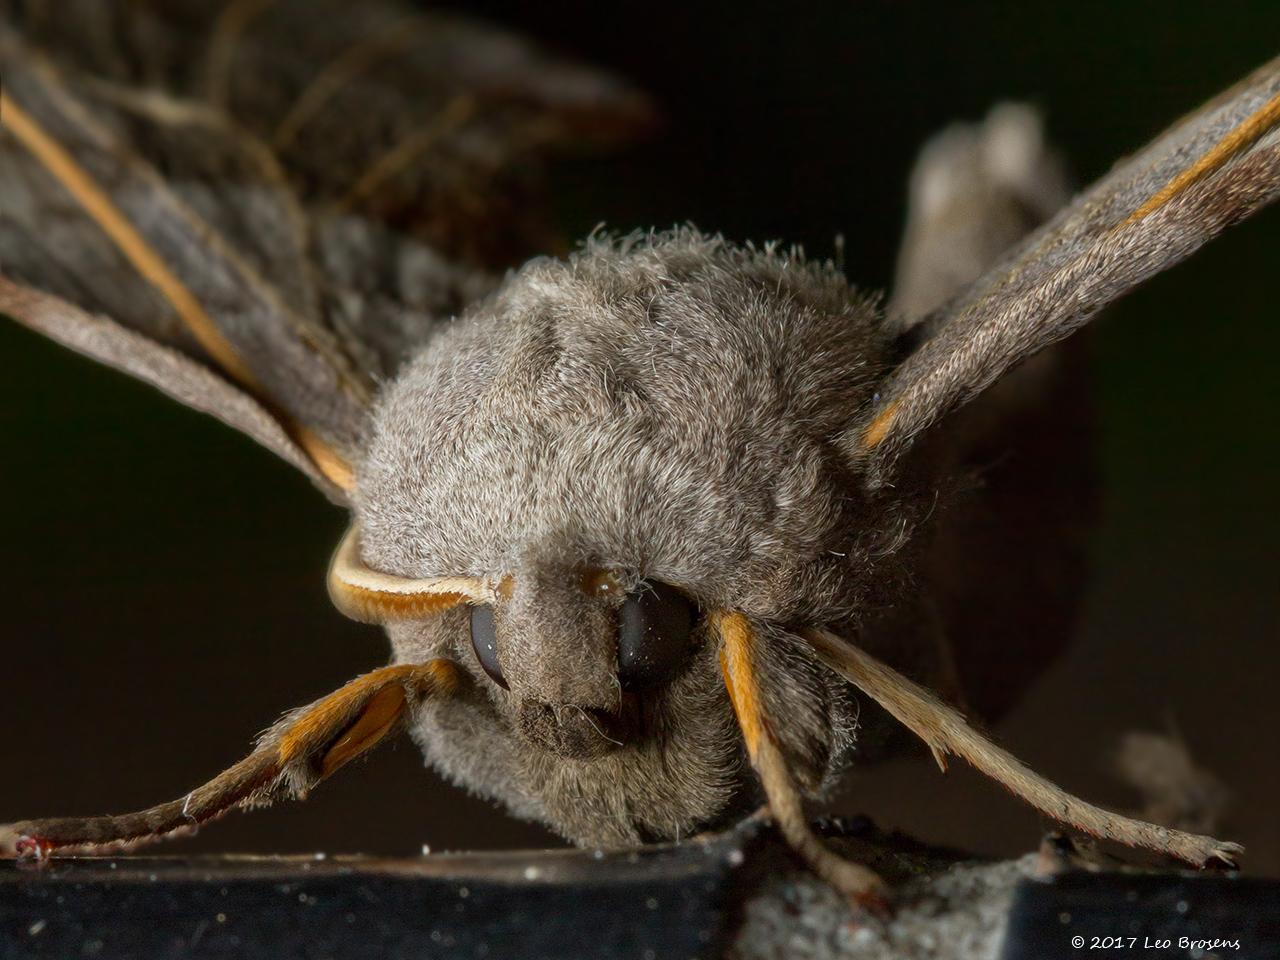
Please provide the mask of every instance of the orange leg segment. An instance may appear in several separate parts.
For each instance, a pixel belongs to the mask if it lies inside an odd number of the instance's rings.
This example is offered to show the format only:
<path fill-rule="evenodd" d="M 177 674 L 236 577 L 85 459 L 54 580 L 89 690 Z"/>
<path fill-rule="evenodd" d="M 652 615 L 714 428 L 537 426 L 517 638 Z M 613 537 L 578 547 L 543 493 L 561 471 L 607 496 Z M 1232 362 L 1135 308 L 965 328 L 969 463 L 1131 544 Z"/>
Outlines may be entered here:
<path fill-rule="evenodd" d="M 759 776 L 775 821 L 787 842 L 816 872 L 857 905 L 882 909 L 885 903 L 883 880 L 869 868 L 845 859 L 826 847 L 812 831 L 804 811 L 802 798 L 787 767 L 785 758 L 763 706 L 756 665 L 757 634 L 747 618 L 739 613 L 721 612 L 714 616 L 722 640 L 721 663 L 726 685 L 753 766 Z"/>
<path fill-rule="evenodd" d="M 462 675 L 456 665 L 444 659 L 418 664 L 389 666 L 359 677 L 307 707 L 291 712 L 267 732 L 250 755 L 182 798 L 138 812 L 114 816 L 28 820 L 0 826 L 0 855 L 41 858 L 58 853 L 91 853 L 136 846 L 190 831 L 239 807 L 264 806 L 284 797 L 304 799 L 309 790 L 348 762 L 360 756 L 400 727 L 408 706 L 430 696 L 448 696 L 457 688 Z"/>

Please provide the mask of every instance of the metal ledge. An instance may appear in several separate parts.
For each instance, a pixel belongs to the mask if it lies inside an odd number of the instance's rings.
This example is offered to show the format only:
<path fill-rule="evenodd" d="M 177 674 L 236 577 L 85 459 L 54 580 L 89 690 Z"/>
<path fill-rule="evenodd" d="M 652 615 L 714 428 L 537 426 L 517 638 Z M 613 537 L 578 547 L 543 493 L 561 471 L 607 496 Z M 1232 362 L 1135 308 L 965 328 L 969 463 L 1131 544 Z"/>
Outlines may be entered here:
<path fill-rule="evenodd" d="M 164 960 L 405 958 L 519 960 L 597 958 L 770 960 L 793 957 L 921 960 L 1058 960 L 1108 950 L 1132 957 L 1280 959 L 1280 883 L 1225 875 L 1082 870 L 1051 850 L 1002 863 L 980 862 L 876 831 L 866 820 L 834 825 L 835 842 L 894 882 L 897 911 L 888 922 L 853 914 L 834 892 L 807 873 L 770 831 L 753 824 L 715 839 L 614 854 L 573 851 L 428 855 L 420 858 L 307 857 L 75 858 L 38 864 L 0 863 L 0 958 L 33 957 Z M 1182 940 L 1238 942 L 1238 947 L 1178 948 Z M 1165 940 L 1174 946 L 1147 950 L 1144 945 Z"/>

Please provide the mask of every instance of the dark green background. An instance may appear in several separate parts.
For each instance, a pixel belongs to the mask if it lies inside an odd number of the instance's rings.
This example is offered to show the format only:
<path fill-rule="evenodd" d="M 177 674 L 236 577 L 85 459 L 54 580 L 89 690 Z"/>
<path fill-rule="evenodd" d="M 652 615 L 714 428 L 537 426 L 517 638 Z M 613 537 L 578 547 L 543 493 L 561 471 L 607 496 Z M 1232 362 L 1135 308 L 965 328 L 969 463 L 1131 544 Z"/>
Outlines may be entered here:
<path fill-rule="evenodd" d="M 0 322 L 4 613 L 0 708 L 0 818 L 129 809 L 178 795 L 242 754 L 252 736 L 286 708 L 313 699 L 387 656 L 379 632 L 344 621 L 327 603 L 322 573 L 345 520 L 284 464 L 218 424 L 4 322 Z M 726 8 L 487 2 L 472 8 L 632 78 L 664 105 L 666 124 L 656 140 L 621 159 L 563 167 L 557 177 L 569 232 L 692 222 L 738 239 L 788 238 L 824 256 L 843 233 L 849 275 L 869 287 L 886 287 L 900 231 L 906 174 L 920 141 L 951 119 L 979 117 L 998 98 L 1026 98 L 1045 108 L 1052 136 L 1085 180 L 1277 51 L 1280 4 L 1048 4 L 775 4 Z M 1280 584 L 1277 577 L 1277 262 L 1280 216 L 1269 212 L 1136 293 L 1109 314 L 1097 342 L 1105 495 L 1095 577 L 1077 645 L 1000 728 L 1002 739 L 1038 768 L 1091 798 L 1122 806 L 1136 800 L 1107 773 L 1107 754 L 1125 729 L 1179 729 L 1197 758 L 1231 785 L 1237 803 L 1223 833 L 1252 847 L 1251 867 L 1280 874 L 1280 694 Z M 406 740 L 322 789 L 311 802 L 220 823 L 184 848 L 416 852 L 423 842 L 435 848 L 492 847 L 547 839 L 433 779 Z M 998 789 L 959 769 L 944 781 L 920 759 L 855 774 L 842 805 L 931 838 L 991 851 L 1018 853 L 1037 843 L 1041 821 Z"/>

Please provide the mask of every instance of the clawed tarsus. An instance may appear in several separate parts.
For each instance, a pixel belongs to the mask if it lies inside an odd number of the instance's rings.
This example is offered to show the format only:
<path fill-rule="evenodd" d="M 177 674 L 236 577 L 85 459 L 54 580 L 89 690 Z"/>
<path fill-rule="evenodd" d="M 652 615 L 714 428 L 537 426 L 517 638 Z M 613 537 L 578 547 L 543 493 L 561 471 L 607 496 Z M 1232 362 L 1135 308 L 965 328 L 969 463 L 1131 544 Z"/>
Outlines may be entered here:
<path fill-rule="evenodd" d="M 763 707 L 758 680 L 755 650 L 758 635 L 744 615 L 725 612 L 713 616 L 722 641 L 721 664 L 725 680 L 752 765 L 759 776 L 774 819 L 787 842 L 819 875 L 857 905 L 877 909 L 886 904 L 884 881 L 870 868 L 846 859 L 833 852 L 814 834 L 804 811 L 802 798 L 791 775 L 769 718 Z"/>
<path fill-rule="evenodd" d="M 973 729 L 961 714 L 925 688 L 904 677 L 849 642 L 825 630 L 815 629 L 803 632 L 822 661 L 870 697 L 924 741 L 944 773 L 948 754 L 959 756 L 1043 813 L 1093 836 L 1162 853 L 1200 867 L 1214 859 L 1230 865 L 1242 846 L 1175 830 L 1109 812 L 1065 792 Z M 856 903 L 866 906 L 884 903 L 885 886 L 879 876 L 866 867 L 844 859 L 826 847 L 813 832 L 804 813 L 802 799 L 790 772 L 760 695 L 755 652 L 758 634 L 747 618 L 739 613 L 719 612 L 713 618 L 722 642 L 721 666 L 752 765 L 759 776 L 774 817 L 785 839 L 820 875 Z"/>
<path fill-rule="evenodd" d="M 182 835 L 237 808 L 264 806 L 282 798 L 304 798 L 308 791 L 346 763 L 373 747 L 401 725 L 407 704 L 431 695 L 447 695 L 455 688 L 460 673 L 451 661 L 435 660 L 427 663 L 386 667 L 361 676 L 305 708 L 291 712 L 264 734 L 251 754 L 182 798 L 134 813 L 114 816 L 50 818 L 0 825 L 0 854 L 40 859 L 55 853 L 99 853 L 136 847 L 161 839 Z"/>
<path fill-rule="evenodd" d="M 943 770 L 947 754 L 957 755 L 1049 817 L 1096 837 L 1152 850 L 1200 867 L 1215 859 L 1230 866 L 1243 849 L 1240 845 L 1180 831 L 1116 814 L 1077 798 L 1028 768 L 1020 760 L 973 729 L 960 713 L 937 698 L 933 693 L 903 676 L 849 642 L 822 628 L 804 632 L 820 659 L 880 705 L 924 741 Z"/>

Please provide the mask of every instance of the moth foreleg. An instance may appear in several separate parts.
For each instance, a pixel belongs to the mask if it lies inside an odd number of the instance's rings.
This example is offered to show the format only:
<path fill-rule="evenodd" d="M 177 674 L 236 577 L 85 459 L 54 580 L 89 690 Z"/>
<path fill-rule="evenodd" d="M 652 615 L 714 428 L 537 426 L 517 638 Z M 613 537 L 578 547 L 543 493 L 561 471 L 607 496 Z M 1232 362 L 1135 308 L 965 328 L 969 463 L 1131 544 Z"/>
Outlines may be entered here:
<path fill-rule="evenodd" d="M 451 661 L 433 660 L 426 663 L 386 667 L 361 676 L 309 706 L 290 712 L 261 737 L 250 755 L 183 797 L 139 812 L 115 816 L 29 820 L 0 826 L 0 855 L 41 858 L 58 853 L 92 853 L 139 845 L 187 832 L 234 809 L 267 805 L 281 798 L 304 798 L 310 789 L 400 727 L 408 706 L 432 695 L 449 695 L 457 686 L 461 674 Z"/>
<path fill-rule="evenodd" d="M 801 797 L 763 706 L 755 664 L 758 635 L 745 616 L 737 613 L 721 613 L 714 617 L 722 639 L 721 664 L 726 683 L 751 762 L 761 781 L 774 819 L 787 842 L 811 867 L 815 872 L 858 905 L 882 909 L 885 902 L 884 881 L 871 869 L 845 859 L 826 847 L 810 828 Z"/>
<path fill-rule="evenodd" d="M 926 743 L 943 770 L 949 752 L 962 758 L 1046 815 L 1097 837 L 1153 850 L 1201 867 L 1214 858 L 1228 864 L 1244 849 L 1240 845 L 1179 831 L 1116 814 L 1079 799 L 1028 768 L 1021 761 L 974 730 L 959 712 L 942 702 L 928 690 L 896 672 L 847 641 L 827 631 L 816 629 L 804 632 L 822 660 L 873 699 Z"/>

